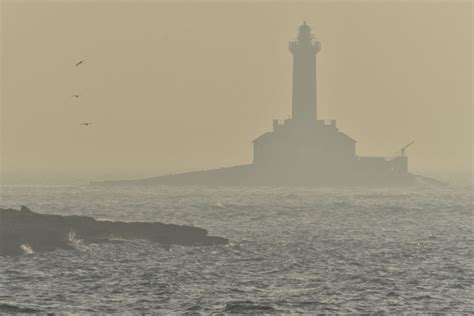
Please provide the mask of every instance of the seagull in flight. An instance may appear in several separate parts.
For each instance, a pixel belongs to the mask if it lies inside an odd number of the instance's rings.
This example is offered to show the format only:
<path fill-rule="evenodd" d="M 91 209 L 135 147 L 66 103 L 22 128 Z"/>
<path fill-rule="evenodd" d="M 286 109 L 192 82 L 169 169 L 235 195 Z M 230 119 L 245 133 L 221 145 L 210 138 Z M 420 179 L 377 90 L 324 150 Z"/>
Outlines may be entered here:
<path fill-rule="evenodd" d="M 93 124 L 90 122 L 84 122 L 79 125 L 83 126 L 87 126 Z"/>
<path fill-rule="evenodd" d="M 81 60 L 75 64 L 76 67 L 80 65 L 85 61 L 83 60 Z"/>

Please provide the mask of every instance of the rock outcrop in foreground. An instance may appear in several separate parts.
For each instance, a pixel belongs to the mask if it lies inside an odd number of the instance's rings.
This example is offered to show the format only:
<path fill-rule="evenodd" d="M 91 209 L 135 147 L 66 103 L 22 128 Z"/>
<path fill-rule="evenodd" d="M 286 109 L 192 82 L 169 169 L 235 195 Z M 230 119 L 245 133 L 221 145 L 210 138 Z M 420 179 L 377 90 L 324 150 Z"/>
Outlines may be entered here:
<path fill-rule="evenodd" d="M 36 252 L 51 251 L 57 249 L 70 249 L 72 235 L 86 243 L 107 242 L 110 238 L 139 239 L 157 242 L 167 247 L 174 244 L 179 245 L 192 246 L 225 244 L 229 241 L 223 237 L 207 236 L 208 232 L 204 229 L 195 227 L 159 223 L 98 221 L 91 217 L 85 216 L 70 216 L 52 215 L 35 213 L 23 205 L 20 210 L 10 209 L 0 209 L 0 255 L 18 255 L 32 250 Z"/>

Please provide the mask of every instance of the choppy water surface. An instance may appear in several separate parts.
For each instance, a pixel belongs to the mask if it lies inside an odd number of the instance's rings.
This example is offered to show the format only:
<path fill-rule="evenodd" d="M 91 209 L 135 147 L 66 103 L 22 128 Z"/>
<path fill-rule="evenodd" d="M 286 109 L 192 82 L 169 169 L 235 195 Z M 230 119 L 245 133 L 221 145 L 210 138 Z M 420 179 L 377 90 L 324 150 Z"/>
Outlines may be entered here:
<path fill-rule="evenodd" d="M 368 190 L 289 188 L 212 188 L 178 187 L 105 188 L 86 186 L 3 186 L 0 207 L 18 207 L 22 204 L 28 205 L 34 212 L 89 215 L 96 218 L 129 221 L 157 221 L 198 226 L 208 229 L 210 234 L 229 238 L 232 242 L 226 246 L 204 247 L 188 247 L 174 246 L 170 252 L 151 242 L 125 241 L 96 245 L 85 245 L 75 240 L 76 251 L 58 251 L 40 254 L 34 253 L 15 258 L 0 256 L 0 312 L 37 311 L 74 312 L 134 312 L 157 311 L 165 313 L 183 312 L 292 313 L 429 312 L 474 313 L 473 274 L 472 189 L 412 190 Z"/>

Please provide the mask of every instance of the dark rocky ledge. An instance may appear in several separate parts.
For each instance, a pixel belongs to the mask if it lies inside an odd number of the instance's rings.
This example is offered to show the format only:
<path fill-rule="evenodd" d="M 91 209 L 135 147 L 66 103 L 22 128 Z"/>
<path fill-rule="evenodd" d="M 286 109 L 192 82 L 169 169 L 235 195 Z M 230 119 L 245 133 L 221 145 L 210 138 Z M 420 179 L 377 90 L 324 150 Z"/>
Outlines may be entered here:
<path fill-rule="evenodd" d="M 35 252 L 52 251 L 56 249 L 71 249 L 71 235 L 87 243 L 107 242 L 110 238 L 137 239 L 147 240 L 159 243 L 165 247 L 172 245 L 199 246 L 225 244 L 229 241 L 223 237 L 207 236 L 208 232 L 204 229 L 195 227 L 149 222 L 126 222 L 98 221 L 91 217 L 85 216 L 68 216 L 41 214 L 33 212 L 23 205 L 20 210 L 10 209 L 0 209 L 0 255 L 16 255 L 23 254 L 25 250 L 30 248 Z"/>

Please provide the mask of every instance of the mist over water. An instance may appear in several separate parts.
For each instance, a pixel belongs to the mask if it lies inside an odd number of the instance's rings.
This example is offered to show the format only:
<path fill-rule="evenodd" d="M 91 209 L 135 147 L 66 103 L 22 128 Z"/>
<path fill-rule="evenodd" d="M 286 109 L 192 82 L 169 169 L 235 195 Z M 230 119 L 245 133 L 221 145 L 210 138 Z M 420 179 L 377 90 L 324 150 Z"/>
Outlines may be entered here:
<path fill-rule="evenodd" d="M 110 243 L 86 245 L 71 235 L 70 240 L 76 250 L 63 250 L 46 253 L 36 253 L 25 244 L 25 255 L 18 257 L 0 257 L 0 311 L 110 312 L 204 312 L 276 313 L 301 312 L 356 313 L 381 311 L 394 313 L 409 312 L 425 312 L 469 313 L 474 312 L 473 283 L 472 189 L 369 189 L 261 188 L 146 187 L 42 186 L 3 186 L 0 207 L 19 207 L 20 203 L 27 205 L 34 211 L 43 213 L 88 215 L 98 219 L 129 221 L 158 221 L 168 223 L 193 225 L 207 229 L 209 234 L 230 238 L 228 246 L 200 247 L 172 246 L 170 253 L 154 242 L 117 240 Z"/>
<path fill-rule="evenodd" d="M 472 71 L 472 4 L 467 1 L 438 2 L 396 1 L 178 1 L 3 1 L 1 7 L 2 49 L 0 149 L 0 208 L 15 208 L 21 211 L 0 210 L 0 254 L 22 254 L 0 257 L 0 313 L 149 313 L 170 314 L 187 313 L 312 314 L 419 313 L 474 314 L 473 224 Z M 287 187 L 101 186 L 81 184 L 93 181 L 142 179 L 134 183 L 233 184 L 407 185 L 424 183 L 438 188 L 370 189 Z M 157 222 L 197 226 L 209 230 L 189 229 L 196 234 L 184 233 L 177 226 L 113 223 L 98 223 L 90 219 L 39 216 L 33 212 L 66 215 L 87 215 L 99 220 L 130 222 Z M 166 178 L 150 177 L 223 167 L 232 167 Z M 200 237 L 214 246 L 183 247 L 172 243 L 195 244 Z M 429 176 L 451 183 L 447 187 Z"/>

